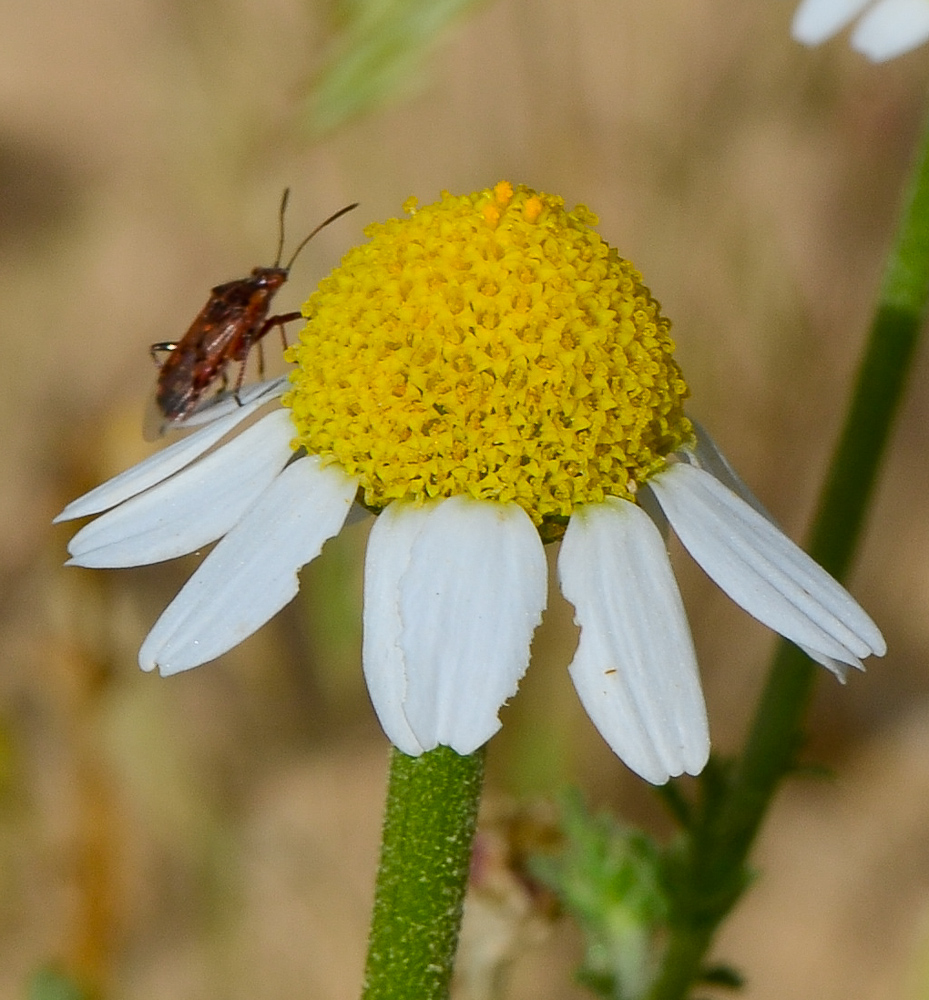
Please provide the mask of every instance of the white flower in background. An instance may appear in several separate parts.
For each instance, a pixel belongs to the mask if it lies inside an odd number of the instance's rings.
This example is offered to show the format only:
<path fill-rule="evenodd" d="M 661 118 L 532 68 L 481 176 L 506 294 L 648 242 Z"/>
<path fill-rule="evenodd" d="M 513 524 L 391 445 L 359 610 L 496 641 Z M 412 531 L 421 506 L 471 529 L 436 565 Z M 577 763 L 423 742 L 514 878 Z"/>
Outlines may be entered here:
<path fill-rule="evenodd" d="M 851 47 L 876 62 L 886 61 L 914 49 L 929 40 L 929 0 L 802 0 L 795 13 L 792 28 L 794 38 L 807 45 L 818 45 L 830 38 L 857 19 L 851 38 Z"/>
<path fill-rule="evenodd" d="M 221 539 L 151 630 L 140 651 L 141 667 L 170 675 L 213 659 L 252 634 L 297 593 L 297 572 L 341 529 L 355 499 L 378 515 L 369 538 L 365 568 L 363 668 L 376 713 L 393 744 L 413 756 L 442 744 L 467 755 L 499 729 L 498 713 L 528 668 L 530 641 L 546 604 L 547 572 L 543 543 L 562 539 L 557 568 L 563 593 L 575 606 L 581 637 L 569 673 L 597 730 L 628 766 L 653 783 L 702 770 L 709 752 L 707 721 L 690 632 L 659 527 L 667 521 L 708 574 L 749 613 L 793 641 L 840 677 L 886 647 L 879 631 L 850 595 L 766 518 L 705 435 L 682 412 L 687 389 L 673 355 L 668 322 L 633 267 L 599 238 L 594 215 L 581 206 L 568 213 L 561 199 L 501 183 L 491 190 L 442 200 L 366 230 L 371 241 L 351 251 L 305 305 L 308 324 L 290 355 L 297 365 L 280 408 L 220 444 L 233 428 L 284 387 L 281 382 L 250 388 L 239 405 L 217 405 L 203 427 L 68 506 L 61 519 L 100 513 L 70 542 L 71 563 L 95 567 L 131 566 L 172 558 Z"/>

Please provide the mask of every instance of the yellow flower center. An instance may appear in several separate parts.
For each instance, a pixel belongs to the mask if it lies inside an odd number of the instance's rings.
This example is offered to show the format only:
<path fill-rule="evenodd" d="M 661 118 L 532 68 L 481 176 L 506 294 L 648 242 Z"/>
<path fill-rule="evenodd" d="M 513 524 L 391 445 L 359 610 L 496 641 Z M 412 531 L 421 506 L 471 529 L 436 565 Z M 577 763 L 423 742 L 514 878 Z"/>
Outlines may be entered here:
<path fill-rule="evenodd" d="M 674 358 L 669 323 L 631 263 L 619 257 L 592 228 L 598 220 L 584 205 L 567 212 L 562 199 L 502 182 L 490 190 L 460 197 L 444 193 L 438 203 L 418 209 L 413 198 L 404 207 L 410 216 L 367 227 L 369 242 L 350 251 L 304 305 L 307 325 L 287 357 L 298 365 L 285 399 L 297 428 L 296 444 L 337 464 L 361 482 L 365 503 L 377 510 L 396 498 L 423 499 L 456 495 L 520 504 L 536 523 L 557 531 L 578 504 L 598 502 L 608 495 L 633 499 L 637 486 L 663 466 L 667 455 L 692 439 L 692 429 L 681 408 L 688 391 Z"/>

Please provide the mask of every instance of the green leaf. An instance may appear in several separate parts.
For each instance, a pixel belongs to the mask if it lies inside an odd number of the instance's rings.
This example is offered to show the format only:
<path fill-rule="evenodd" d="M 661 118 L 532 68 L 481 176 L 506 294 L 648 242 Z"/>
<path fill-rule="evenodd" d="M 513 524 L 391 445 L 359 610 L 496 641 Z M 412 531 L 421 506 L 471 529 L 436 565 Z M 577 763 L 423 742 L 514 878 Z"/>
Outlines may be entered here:
<path fill-rule="evenodd" d="M 69 976 L 57 966 L 50 964 L 42 967 L 35 971 L 28 982 L 26 994 L 28 1000 L 90 1000 L 90 995 Z"/>
<path fill-rule="evenodd" d="M 323 70 L 314 87 L 308 104 L 307 115 L 310 130 L 317 135 L 331 131 L 349 119 L 370 111 L 409 86 L 425 56 L 457 20 L 482 0 L 351 0 L 341 6 L 342 21 Z"/>
<path fill-rule="evenodd" d="M 576 978 L 595 993 L 610 1000 L 635 1000 L 646 995 L 655 974 L 662 954 L 669 910 L 662 879 L 664 860 L 659 847 L 643 832 L 622 826 L 607 814 L 589 814 L 576 794 L 564 799 L 562 821 L 564 841 L 560 854 L 533 858 L 532 873 L 553 891 L 566 911 L 576 919 L 585 936 L 585 956 Z"/>
<path fill-rule="evenodd" d="M 736 969 L 727 965 L 722 964 L 712 966 L 703 971 L 700 976 L 700 981 L 705 984 L 711 985 L 721 988 L 733 990 L 738 990 L 744 987 L 745 983 L 744 976 Z"/>

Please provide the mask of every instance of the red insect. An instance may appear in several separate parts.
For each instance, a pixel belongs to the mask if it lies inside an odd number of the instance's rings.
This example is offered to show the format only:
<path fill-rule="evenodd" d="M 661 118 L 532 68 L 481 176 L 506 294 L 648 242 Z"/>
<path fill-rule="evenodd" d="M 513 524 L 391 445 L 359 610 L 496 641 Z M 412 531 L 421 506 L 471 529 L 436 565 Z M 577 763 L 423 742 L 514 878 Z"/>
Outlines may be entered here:
<path fill-rule="evenodd" d="M 300 311 L 268 316 L 271 300 L 286 280 L 298 254 L 319 231 L 358 205 L 352 204 L 333 214 L 313 230 L 297 247 L 286 266 L 280 266 L 284 240 L 284 218 L 290 189 L 284 189 L 279 212 L 279 241 L 275 264 L 270 267 L 255 267 L 249 276 L 213 287 L 206 304 L 180 341 L 153 344 L 150 350 L 153 358 L 160 366 L 155 396 L 157 406 L 166 423 L 181 422 L 194 411 L 211 385 L 219 378 L 226 387 L 226 367 L 233 362 L 241 364 L 232 393 L 237 394 L 244 379 L 246 361 L 251 348 L 257 344 L 260 352 L 262 339 L 272 328 L 279 327 L 285 347 L 284 325 L 301 317 Z M 161 362 L 158 354 L 168 354 Z M 263 368 L 263 359 L 259 358 L 259 368 Z"/>

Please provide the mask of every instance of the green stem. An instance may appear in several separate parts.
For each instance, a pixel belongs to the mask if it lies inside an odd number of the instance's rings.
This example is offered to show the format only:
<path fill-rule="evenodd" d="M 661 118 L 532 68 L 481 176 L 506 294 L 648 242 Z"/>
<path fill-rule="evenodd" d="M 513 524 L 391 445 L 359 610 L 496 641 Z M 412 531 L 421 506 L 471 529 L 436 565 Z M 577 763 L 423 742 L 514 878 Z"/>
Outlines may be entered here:
<path fill-rule="evenodd" d="M 445 1000 L 448 994 L 458 937 L 483 776 L 484 750 L 463 757 L 448 748 L 440 747 L 419 757 L 410 757 L 394 749 L 392 753 L 383 835 L 362 1000 Z"/>
<path fill-rule="evenodd" d="M 821 495 L 807 551 L 838 579 L 845 577 L 852 560 L 926 314 L 929 291 L 929 126 L 927 122 L 905 209 L 889 261 L 851 404 Z M 783 641 L 778 649 L 747 740 L 718 813 L 703 818 L 703 830 L 695 829 L 681 874 L 686 883 L 661 974 L 650 995 L 651 1000 L 680 1000 L 697 978 L 716 929 L 742 893 L 746 858 L 778 785 L 793 766 L 803 735 L 803 724 L 817 670 L 797 647 Z"/>

